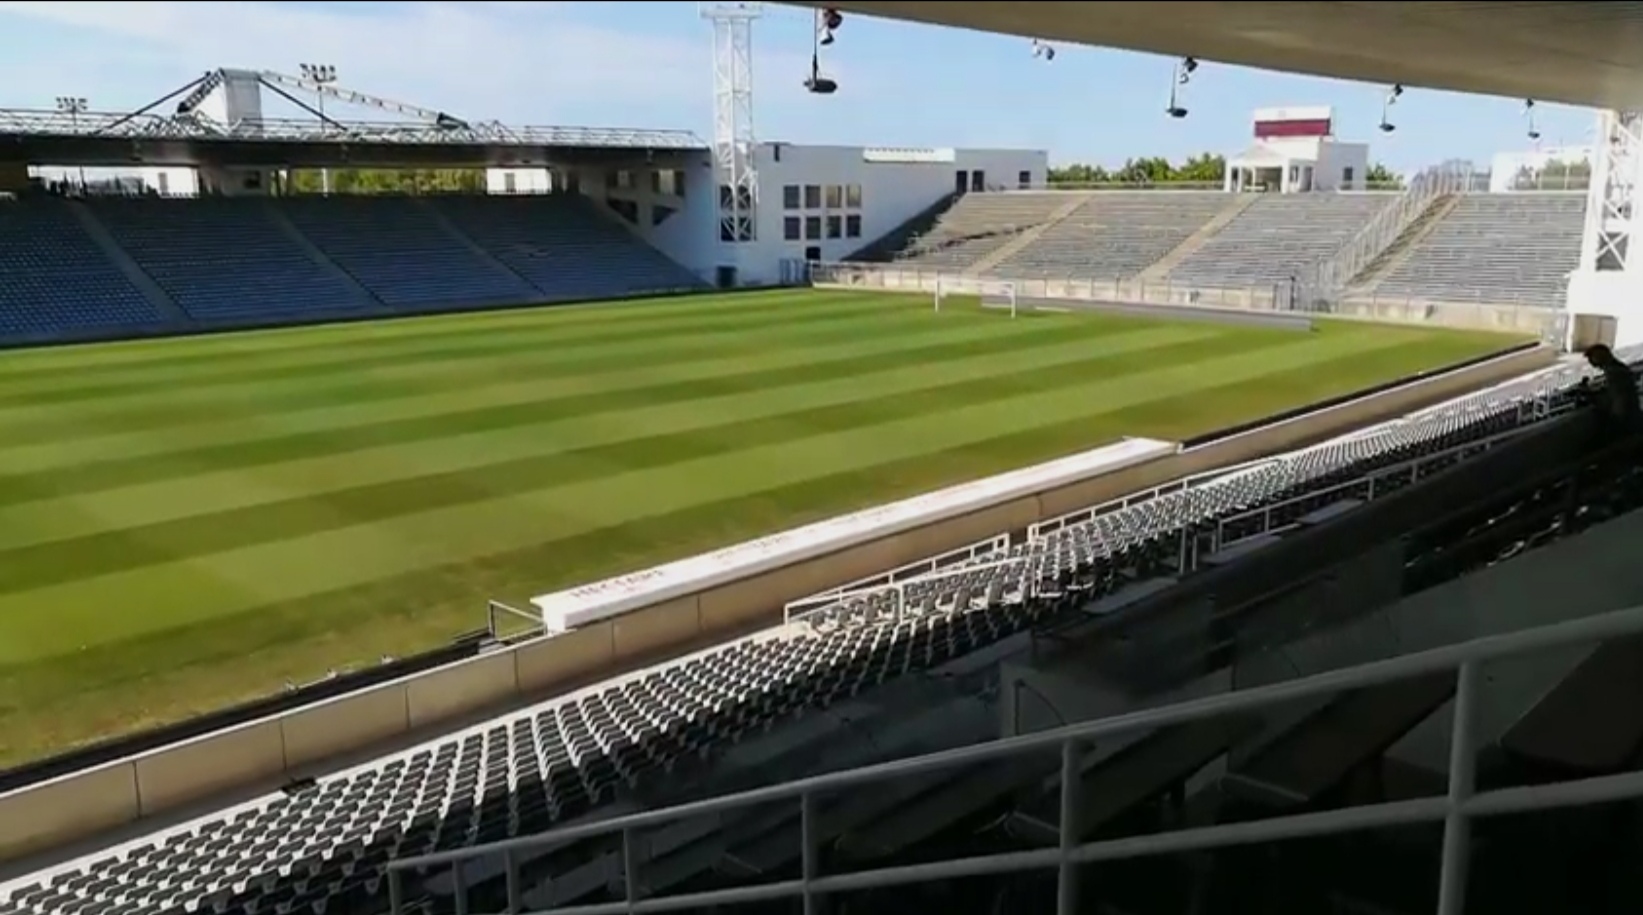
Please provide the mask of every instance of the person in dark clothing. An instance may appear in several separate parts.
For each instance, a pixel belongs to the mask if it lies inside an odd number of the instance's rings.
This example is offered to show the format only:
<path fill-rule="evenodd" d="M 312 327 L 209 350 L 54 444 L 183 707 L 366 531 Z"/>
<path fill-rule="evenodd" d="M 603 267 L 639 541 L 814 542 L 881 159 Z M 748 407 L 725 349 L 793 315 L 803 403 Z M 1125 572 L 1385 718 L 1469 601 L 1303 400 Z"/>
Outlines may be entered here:
<path fill-rule="evenodd" d="M 1598 344 L 1588 348 L 1584 354 L 1588 363 L 1603 374 L 1604 383 L 1597 393 L 1596 402 L 1602 412 L 1606 432 L 1617 435 L 1643 432 L 1643 407 L 1640 407 L 1638 381 L 1630 367 L 1616 356 L 1607 345 Z"/>

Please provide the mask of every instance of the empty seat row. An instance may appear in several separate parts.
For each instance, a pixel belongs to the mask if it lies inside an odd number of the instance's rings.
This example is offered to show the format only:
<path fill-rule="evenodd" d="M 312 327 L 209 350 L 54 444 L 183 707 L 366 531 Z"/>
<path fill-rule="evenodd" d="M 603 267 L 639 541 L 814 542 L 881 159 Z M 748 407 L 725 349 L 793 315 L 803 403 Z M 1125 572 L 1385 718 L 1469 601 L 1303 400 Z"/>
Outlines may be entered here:
<path fill-rule="evenodd" d="M 1316 193 L 1262 194 L 1198 249 L 1171 270 L 1168 279 L 1177 284 L 1237 288 L 1282 283 L 1306 273 L 1344 248 L 1375 216 L 1400 195 L 1380 192 Z"/>
<path fill-rule="evenodd" d="M 1128 279 L 1144 271 L 1188 239 L 1235 199 L 1230 195 L 1218 192 L 1186 191 L 1137 191 L 1093 193 L 1089 202 L 998 265 L 993 272 L 1005 277 L 1064 277 L 1098 279 Z"/>
<path fill-rule="evenodd" d="M 955 271 L 962 271 L 998 252 L 1021 233 L 1050 221 L 1055 215 L 1080 206 L 1091 197 L 1085 192 L 1039 192 L 1013 191 L 969 194 L 961 197 L 940 217 L 930 231 L 915 239 L 896 259 L 910 266 Z"/>
<path fill-rule="evenodd" d="M 961 567 L 949 567 L 895 589 L 842 597 L 830 613 L 515 713 L 293 790 L 77 862 L 62 871 L 0 888 L 0 908 L 21 915 L 207 913 L 333 913 L 380 908 L 383 867 L 391 859 L 527 834 L 587 813 L 674 770 L 809 710 L 829 705 L 909 673 L 928 670 L 1045 620 L 1056 618 L 1132 581 L 1172 569 L 1186 535 L 1235 527 L 1255 507 L 1297 514 L 1348 492 L 1354 480 L 1426 457 L 1462 461 L 1470 444 L 1537 421 L 1568 398 L 1582 373 L 1564 365 L 1370 431 L 1274 459 L 1249 470 L 1131 504 Z"/>

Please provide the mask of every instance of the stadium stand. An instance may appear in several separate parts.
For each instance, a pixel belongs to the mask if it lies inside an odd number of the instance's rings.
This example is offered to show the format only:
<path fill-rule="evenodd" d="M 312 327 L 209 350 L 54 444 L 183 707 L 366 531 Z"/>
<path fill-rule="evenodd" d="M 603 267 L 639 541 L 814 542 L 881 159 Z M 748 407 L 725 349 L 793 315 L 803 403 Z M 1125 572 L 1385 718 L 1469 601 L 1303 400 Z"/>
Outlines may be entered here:
<path fill-rule="evenodd" d="M 29 201 L 0 203 L 0 320 L 0 339 L 35 341 L 109 333 L 143 333 L 166 326 L 169 318 L 124 276 L 86 232 L 67 203 L 58 201 Z"/>
<path fill-rule="evenodd" d="M 687 270 L 637 238 L 608 215 L 595 212 L 596 205 L 579 195 L 551 195 L 537 198 L 483 197 L 431 198 L 429 202 L 492 257 L 539 290 L 538 298 L 546 301 L 601 298 L 704 288 L 704 284 Z"/>
<path fill-rule="evenodd" d="M 1297 528 L 1321 508 L 1381 498 L 1559 416 L 1577 402 L 1581 368 L 1567 364 L 1385 424 L 1209 480 L 1120 506 L 899 588 L 851 596 L 787 626 L 475 726 L 376 761 L 160 832 L 0 890 L 0 901 L 22 915 L 104 915 L 108 913 L 317 913 L 380 909 L 383 867 L 391 858 L 482 843 L 563 823 L 811 709 L 842 703 L 911 672 L 929 671 L 1035 624 L 1082 609 L 1139 581 L 1177 575 L 1188 542 L 1225 548 Z M 1404 690 L 1391 702 L 1364 705 L 1386 723 L 1363 740 L 1379 746 L 1420 711 L 1442 703 L 1442 690 Z M 1224 732 L 1171 738 L 1204 754 L 1234 738 Z M 1148 798 L 1163 789 L 1154 781 L 1134 786 L 1131 796 Z M 1289 779 L 1291 770 L 1275 764 L 1262 779 Z M 1332 784 L 1329 773 L 1306 772 L 1308 784 Z"/>
<path fill-rule="evenodd" d="M 1139 191 L 1135 192 L 1102 192 L 1091 195 L 1090 201 L 1065 220 L 1049 228 L 1040 238 L 999 265 L 993 272 L 1008 277 L 1060 276 L 1099 279 L 1120 279 L 1137 275 L 1181 244 L 1231 201 L 1228 195 L 1218 192 L 1171 191 Z"/>
<path fill-rule="evenodd" d="M 1577 268 L 1586 207 L 1585 192 L 1530 192 L 1520 193 L 1463 195 L 1451 212 L 1368 292 L 1373 295 L 1432 301 L 1511 303 L 1558 307 L 1564 303 L 1568 273 Z"/>
<path fill-rule="evenodd" d="M 1172 283 L 1228 287 L 1279 283 L 1300 275 L 1337 252 L 1359 232 L 1375 214 L 1396 198 L 1396 194 L 1368 192 L 1364 193 L 1312 193 L 1264 195 L 1167 275 Z"/>
<path fill-rule="evenodd" d="M 278 227 L 267 203 L 256 199 L 216 198 L 184 201 L 153 198 L 110 198 L 90 203 L 91 209 L 123 250 L 195 321 L 203 325 L 299 322 L 361 314 L 377 307 L 331 265 L 318 261 Z"/>
<path fill-rule="evenodd" d="M 1090 195 L 1077 192 L 1002 192 L 968 194 L 958 198 L 953 207 L 939 217 L 932 230 L 916 239 L 897 259 L 910 266 L 956 271 L 968 268 L 1001 249 L 1020 233 L 1049 221 L 1059 209 L 1076 204 Z"/>
<path fill-rule="evenodd" d="M 415 198 L 400 197 L 312 198 L 294 197 L 282 202 L 282 209 L 296 227 L 326 255 L 388 307 L 402 311 L 492 306 L 530 301 L 539 294 L 521 278 L 468 248 Z"/>
<path fill-rule="evenodd" d="M 544 195 L 512 198 L 298 197 L 281 199 L 92 197 L 80 202 L 48 198 L 0 202 L 0 262 L 8 281 L 0 286 L 0 343 L 30 343 L 69 339 L 104 339 L 181 330 L 303 323 L 352 317 L 617 297 L 705 288 L 705 283 L 580 198 Z"/>

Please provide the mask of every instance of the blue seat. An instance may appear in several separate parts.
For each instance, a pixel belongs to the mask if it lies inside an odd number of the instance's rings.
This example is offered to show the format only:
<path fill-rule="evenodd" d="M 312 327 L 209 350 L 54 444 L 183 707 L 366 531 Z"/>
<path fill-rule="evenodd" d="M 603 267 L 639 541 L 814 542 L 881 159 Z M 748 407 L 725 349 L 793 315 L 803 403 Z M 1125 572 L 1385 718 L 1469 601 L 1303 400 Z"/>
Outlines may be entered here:
<path fill-rule="evenodd" d="M 82 338 L 145 332 L 165 325 L 167 316 L 145 297 L 90 238 L 66 202 L 53 200 L 0 202 L 0 308 L 0 340 L 11 342 Z"/>

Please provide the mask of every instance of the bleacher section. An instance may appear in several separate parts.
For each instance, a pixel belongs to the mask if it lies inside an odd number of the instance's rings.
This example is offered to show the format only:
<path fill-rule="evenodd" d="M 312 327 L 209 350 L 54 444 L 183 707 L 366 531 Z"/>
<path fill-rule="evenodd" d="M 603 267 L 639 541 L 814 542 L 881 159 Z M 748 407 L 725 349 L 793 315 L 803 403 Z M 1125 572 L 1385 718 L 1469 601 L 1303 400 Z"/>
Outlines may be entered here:
<path fill-rule="evenodd" d="M 207 326 L 312 321 L 364 313 L 375 305 L 330 266 L 320 263 L 277 226 L 266 202 L 253 199 L 207 198 L 198 200 L 124 199 L 114 198 L 90 203 L 94 213 L 125 252 L 195 321 Z"/>
<path fill-rule="evenodd" d="M 1090 196 L 1079 192 L 1001 192 L 971 194 L 960 197 L 950 210 L 943 214 L 930 232 L 918 238 L 897 260 L 909 266 L 959 272 L 997 252 L 1022 232 L 1049 221 L 1057 211 Z"/>
<path fill-rule="evenodd" d="M 1344 247 L 1375 214 L 1398 197 L 1395 193 L 1361 193 L 1265 194 L 1167 275 L 1172 283 L 1210 287 L 1239 287 L 1271 285 L 1300 276 Z"/>
<path fill-rule="evenodd" d="M 330 258 L 385 305 L 402 311 L 495 306 L 529 301 L 540 294 L 518 276 L 477 254 L 456 237 L 418 199 L 405 197 L 297 198 L 282 201 L 282 208 L 296 227 Z"/>
<path fill-rule="evenodd" d="M 539 290 L 538 297 L 545 301 L 601 298 L 704 288 L 703 283 L 685 268 L 646 244 L 607 215 L 594 212 L 594 204 L 581 196 L 557 195 L 541 198 L 508 198 L 453 197 L 429 200 L 462 232 L 502 264 Z"/>
<path fill-rule="evenodd" d="M 620 297 L 706 288 L 704 282 L 579 197 L 552 196 L 515 197 L 343 197 L 158 199 L 154 198 L 31 199 L 0 204 L 0 344 L 110 338 L 187 330 L 302 323 L 351 317 Z"/>
<path fill-rule="evenodd" d="M 0 340 L 34 341 L 95 335 L 99 333 L 143 333 L 166 325 L 168 317 L 123 275 L 86 232 L 66 201 L 43 201 L 24 204 L 0 202 Z"/>
<path fill-rule="evenodd" d="M 1463 196 L 1452 211 L 1368 292 L 1378 296 L 1463 303 L 1518 304 L 1559 307 L 1565 302 L 1566 275 L 1578 267 L 1586 206 L 1585 192 L 1538 192 L 1503 194 L 1471 194 Z"/>
<path fill-rule="evenodd" d="M 1231 201 L 1228 195 L 1218 192 L 1168 191 L 1098 192 L 1072 216 L 1050 228 L 1033 243 L 1004 261 L 992 272 L 1005 277 L 1062 277 L 1100 279 L 1123 279 L 1139 274 L 1186 240 Z"/>
<path fill-rule="evenodd" d="M 1132 583 L 1174 570 L 1189 540 L 1211 530 L 1227 543 L 1265 534 L 1242 530 L 1236 517 L 1283 527 L 1331 502 L 1396 492 L 1422 474 L 1414 462 L 1429 456 L 1437 468 L 1459 461 L 1480 442 L 1534 427 L 1570 407 L 1582 370 L 1565 365 L 1428 410 L 1407 419 L 1296 452 L 1191 488 L 1169 489 L 977 560 L 975 565 L 908 581 L 900 598 L 885 591 L 842 599 L 836 606 L 774 631 L 544 704 L 109 851 L 49 876 L 0 889 L 0 908 L 23 915 L 135 915 L 177 911 L 245 915 L 381 910 L 382 866 L 391 858 L 526 834 L 582 815 L 636 789 L 655 790 L 671 773 L 809 710 L 845 702 L 906 673 L 931 670 L 1031 625 L 1083 607 Z M 1342 484 L 1375 472 L 1379 486 L 1367 490 Z M 1434 698 L 1424 693 L 1399 707 L 1425 706 Z"/>

